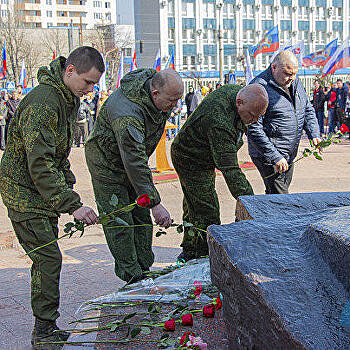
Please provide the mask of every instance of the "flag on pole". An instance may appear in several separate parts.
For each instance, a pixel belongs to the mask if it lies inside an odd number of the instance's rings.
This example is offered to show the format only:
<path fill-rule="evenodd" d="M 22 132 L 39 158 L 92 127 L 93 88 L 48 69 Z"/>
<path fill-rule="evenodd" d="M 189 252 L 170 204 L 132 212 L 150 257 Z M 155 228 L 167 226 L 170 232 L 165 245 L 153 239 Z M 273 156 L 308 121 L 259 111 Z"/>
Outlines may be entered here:
<path fill-rule="evenodd" d="M 154 69 L 158 72 L 161 70 L 161 63 L 160 48 L 157 52 L 153 68 Z"/>
<path fill-rule="evenodd" d="M 117 88 L 121 87 L 120 86 L 120 82 L 123 77 L 124 73 L 124 64 L 123 60 L 124 62 L 123 52 L 121 51 L 119 66 L 117 82 L 116 87 Z"/>
<path fill-rule="evenodd" d="M 303 58 L 305 55 L 305 46 L 303 41 L 299 41 L 299 42 L 290 47 L 286 47 L 285 50 L 289 50 L 293 52 L 295 55 L 298 61 L 299 65 L 299 67 L 302 67 L 303 65 Z"/>
<path fill-rule="evenodd" d="M 24 90 L 27 86 L 27 80 L 25 66 L 25 62 L 23 59 L 22 64 L 20 75 L 19 85 L 21 85 Z"/>
<path fill-rule="evenodd" d="M 136 55 L 136 51 L 135 49 L 134 54 L 132 60 L 131 66 L 130 68 L 130 72 L 136 70 L 137 70 L 137 66 Z"/>
<path fill-rule="evenodd" d="M 55 60 L 56 56 L 55 54 L 55 50 L 53 50 L 52 61 Z"/>
<path fill-rule="evenodd" d="M 175 70 L 175 65 L 174 54 L 173 50 L 171 50 L 171 54 L 165 66 L 165 69 L 169 69 L 168 68 Z"/>
<path fill-rule="evenodd" d="M 245 55 L 246 65 L 245 77 L 246 79 L 246 85 L 248 85 L 249 84 L 252 79 L 253 81 L 254 76 L 253 75 L 253 71 L 251 65 L 250 57 L 248 49 L 246 49 L 244 55 Z"/>
<path fill-rule="evenodd" d="M 99 82 L 99 93 L 101 97 L 101 92 L 103 91 L 107 92 L 106 76 L 106 72 L 108 68 L 108 62 L 105 62 L 104 59 L 103 54 L 102 57 L 105 64 L 106 69 L 101 76 Z"/>
<path fill-rule="evenodd" d="M 261 41 L 250 49 L 253 54 L 254 59 L 258 54 L 263 53 L 271 53 L 275 51 L 279 48 L 279 47 L 278 24 L 266 33 Z"/>
<path fill-rule="evenodd" d="M 350 47 L 349 38 L 347 38 L 331 57 L 330 59 L 324 67 L 322 73 L 322 77 L 325 77 L 326 75 L 334 73 L 337 70 L 343 68 L 350 67 Z"/>
<path fill-rule="evenodd" d="M 318 66 L 324 66 L 335 52 L 337 49 L 337 38 L 329 43 L 321 49 L 304 57 L 303 60 L 303 64 L 306 68 L 313 65 Z"/>
<path fill-rule="evenodd" d="M 1 80 L 6 78 L 7 68 L 6 51 L 5 41 L 4 41 L 2 53 L 2 66 L 0 70 L 0 80 Z"/>

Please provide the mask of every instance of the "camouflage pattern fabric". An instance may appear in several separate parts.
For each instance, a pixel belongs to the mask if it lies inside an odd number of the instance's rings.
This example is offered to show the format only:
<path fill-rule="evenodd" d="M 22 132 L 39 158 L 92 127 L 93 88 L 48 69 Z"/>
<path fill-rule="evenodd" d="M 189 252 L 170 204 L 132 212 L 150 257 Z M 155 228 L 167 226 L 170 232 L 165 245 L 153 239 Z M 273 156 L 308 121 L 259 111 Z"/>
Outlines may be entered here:
<path fill-rule="evenodd" d="M 103 105 L 96 121 L 93 131 L 86 144 L 85 151 L 88 166 L 92 179 L 96 199 L 100 206 L 107 212 L 112 194 L 117 195 L 119 202 L 128 204 L 138 196 L 147 193 L 151 199 L 150 208 L 160 203 L 160 196 L 153 182 L 152 173 L 148 165 L 149 157 L 154 151 L 164 131 L 165 124 L 170 114 L 159 111 L 154 105 L 150 95 L 150 81 L 156 72 L 152 69 L 141 69 L 127 74 L 121 81 L 121 87 L 110 96 Z M 115 270 L 117 275 L 125 281 L 129 280 L 131 275 L 138 277 L 143 269 L 147 269 L 153 262 L 153 254 L 151 248 L 152 230 L 147 228 L 137 229 L 110 228 L 104 227 L 106 238 L 111 251 L 115 259 Z M 124 219 L 128 222 L 151 223 L 149 215 L 140 214 L 139 208 L 135 210 Z M 141 240 L 145 240 L 147 244 L 143 245 Z"/>
<path fill-rule="evenodd" d="M 207 96 L 190 116 L 174 140 L 171 149 L 171 155 L 174 166 L 178 174 L 184 195 L 184 212 L 183 219 L 192 223 L 196 226 L 204 229 L 211 224 L 220 224 L 219 205 L 215 188 L 215 167 L 221 171 L 232 195 L 237 199 L 241 195 L 253 195 L 253 190 L 239 166 L 237 152 L 243 144 L 242 137 L 247 129 L 238 114 L 235 103 L 236 96 L 240 88 L 239 86 L 227 85 L 213 92 Z M 183 249 L 186 256 L 193 258 L 209 254 L 205 236 L 201 239 L 197 237 L 189 237 L 187 229 L 182 244 Z"/>
<path fill-rule="evenodd" d="M 31 269 L 31 304 L 34 316 L 46 320 L 55 321 L 59 316 L 58 308 L 59 306 L 59 283 L 62 260 L 62 256 L 57 243 L 46 246 L 33 253 L 29 256 L 33 262 Z M 28 252 L 38 246 L 43 245 L 57 238 L 58 236 L 58 218 L 36 218 L 18 222 L 12 219 L 11 221 L 17 237 L 24 250 Z"/>
<path fill-rule="evenodd" d="M 103 226 L 104 232 L 108 246 L 115 260 L 115 273 L 118 277 L 127 282 L 133 277 L 140 277 L 143 271 L 147 271 L 154 261 L 154 255 L 152 251 L 152 238 L 153 226 L 127 227 L 113 227 L 123 225 L 120 221 L 115 220 Z M 137 197 L 135 191 L 128 180 L 124 185 L 116 184 L 112 184 L 93 179 L 93 187 L 98 208 L 100 214 L 112 212 L 115 208 L 109 204 L 113 194 L 117 196 L 119 205 L 125 206 L 135 201 Z M 130 212 L 124 213 L 120 216 L 127 224 L 132 225 L 152 224 L 152 220 L 150 214 L 150 210 L 146 208 L 136 207 Z"/>
<path fill-rule="evenodd" d="M 10 209 L 23 214 L 23 218 L 33 217 L 37 215 L 44 216 L 57 217 L 61 213 L 71 213 L 82 206 L 79 195 L 72 190 L 75 178 L 71 171 L 68 159 L 73 139 L 76 119 L 79 106 L 79 101 L 64 84 L 62 78 L 62 72 L 66 58 L 61 57 L 50 63 L 50 68 L 42 67 L 38 73 L 39 85 L 26 95 L 19 104 L 9 126 L 9 133 L 7 146 L 1 161 L 0 176 L 0 191 L 4 204 Z"/>

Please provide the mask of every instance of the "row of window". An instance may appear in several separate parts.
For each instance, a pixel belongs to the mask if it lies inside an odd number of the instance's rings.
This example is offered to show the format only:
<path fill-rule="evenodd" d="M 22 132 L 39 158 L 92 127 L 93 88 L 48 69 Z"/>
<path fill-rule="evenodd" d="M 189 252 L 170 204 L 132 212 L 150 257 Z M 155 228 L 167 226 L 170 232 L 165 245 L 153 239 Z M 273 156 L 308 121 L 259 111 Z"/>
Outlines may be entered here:
<path fill-rule="evenodd" d="M 68 12 L 68 16 L 71 17 L 86 17 L 86 12 Z M 63 11 L 57 11 L 57 16 L 59 17 L 63 17 L 67 16 L 67 12 Z M 46 11 L 46 17 L 53 17 L 53 11 L 49 10 L 51 11 Z"/>
<path fill-rule="evenodd" d="M 93 7 L 97 7 L 102 8 L 103 6 L 103 1 L 93 1 Z M 105 2 L 104 5 L 105 8 L 109 8 L 111 7 L 111 3 L 109 2 Z"/>

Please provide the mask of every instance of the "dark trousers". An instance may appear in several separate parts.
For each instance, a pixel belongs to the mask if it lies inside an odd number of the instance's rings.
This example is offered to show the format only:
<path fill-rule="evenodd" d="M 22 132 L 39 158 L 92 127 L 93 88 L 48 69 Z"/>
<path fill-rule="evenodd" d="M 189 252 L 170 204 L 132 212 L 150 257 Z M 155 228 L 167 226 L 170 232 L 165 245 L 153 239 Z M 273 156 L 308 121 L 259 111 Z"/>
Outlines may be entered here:
<path fill-rule="evenodd" d="M 31 269 L 31 305 L 34 316 L 44 320 L 55 321 L 59 316 L 58 308 L 60 295 L 59 288 L 60 273 L 62 264 L 62 256 L 57 243 L 54 243 L 38 250 L 29 256 L 33 263 Z M 28 252 L 39 246 L 43 245 L 57 238 L 58 236 L 58 219 L 46 217 L 35 218 L 18 222 L 14 220 L 10 217 L 15 233 L 20 243 L 26 252 Z"/>
<path fill-rule="evenodd" d="M 267 164 L 258 158 L 252 158 L 253 163 L 255 164 L 259 172 L 263 179 L 265 186 L 265 194 L 285 194 L 289 193 L 288 190 L 292 179 L 294 168 L 294 164 L 290 165 L 287 171 L 281 174 L 277 173 L 272 165 Z"/>
<path fill-rule="evenodd" d="M 318 122 L 319 127 L 320 129 L 320 133 L 324 134 L 324 110 L 317 110 L 319 111 L 315 111 Z"/>
<path fill-rule="evenodd" d="M 103 229 L 108 246 L 115 260 L 115 273 L 118 277 L 127 282 L 134 277 L 140 277 L 143 271 L 147 271 L 154 261 L 154 255 L 152 251 L 152 243 L 153 227 L 149 226 L 129 227 L 117 220 L 112 220 L 109 224 L 103 225 Z M 137 196 L 131 184 L 127 185 L 115 184 L 102 182 L 96 179 L 92 178 L 92 182 L 96 201 L 100 215 L 111 213 L 115 208 L 109 203 L 113 194 L 117 196 L 119 206 L 125 206 L 134 202 Z M 152 221 L 149 209 L 136 206 L 132 211 L 123 213 L 119 215 L 121 219 L 129 225 L 141 225 L 146 224 L 151 225 Z"/>
<path fill-rule="evenodd" d="M 2 125 L 0 125 L 0 149 L 3 150 L 4 150 L 6 145 L 5 138 L 5 131 L 6 125 L 4 124 Z"/>

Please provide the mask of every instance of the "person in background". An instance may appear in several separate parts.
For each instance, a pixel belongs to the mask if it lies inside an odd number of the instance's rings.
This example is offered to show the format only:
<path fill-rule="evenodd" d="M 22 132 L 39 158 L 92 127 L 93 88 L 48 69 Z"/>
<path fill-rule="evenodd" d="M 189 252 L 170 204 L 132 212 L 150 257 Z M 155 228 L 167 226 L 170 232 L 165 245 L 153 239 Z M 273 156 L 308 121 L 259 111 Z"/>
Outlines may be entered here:
<path fill-rule="evenodd" d="M 10 123 L 18 105 L 19 105 L 20 101 L 17 90 L 13 90 L 10 94 L 10 96 L 8 100 L 6 102 L 7 111 L 5 119 L 6 119 L 5 132 L 5 144 L 7 144 L 8 132 L 8 130 Z"/>
<path fill-rule="evenodd" d="M 314 83 L 313 95 L 312 100 L 312 104 L 315 110 L 317 120 L 319 125 L 321 135 L 322 134 L 324 134 L 324 109 L 326 98 L 326 96 L 325 91 L 318 80 L 315 80 Z"/>
<path fill-rule="evenodd" d="M 341 79 L 337 79 L 337 99 L 336 110 L 337 122 L 338 128 L 339 128 L 341 124 L 345 123 L 345 112 L 346 102 L 349 90 L 346 84 L 343 83 Z"/>
<path fill-rule="evenodd" d="M 23 87 L 21 85 L 18 85 L 16 86 L 17 96 L 20 101 L 24 96 L 23 93 Z"/>
<path fill-rule="evenodd" d="M 75 133 L 74 138 L 74 143 L 76 147 L 80 147 L 81 142 L 84 146 L 89 133 L 88 126 L 90 111 L 87 100 L 87 97 L 83 96 L 81 99 L 80 107 L 79 107 L 77 120 L 76 121 Z"/>
<path fill-rule="evenodd" d="M 171 139 L 176 136 L 180 128 L 180 114 L 182 106 L 182 101 L 180 98 L 177 103 L 177 105 L 172 111 L 169 120 L 169 122 L 177 126 L 176 128 L 167 130 L 167 134 L 168 140 Z"/>
<path fill-rule="evenodd" d="M 187 113 L 187 117 L 194 111 L 191 111 L 191 105 L 194 95 L 194 90 L 192 86 L 189 87 L 189 92 L 187 93 L 185 97 L 185 101 Z"/>
<path fill-rule="evenodd" d="M 337 121 L 336 111 L 337 99 L 337 86 L 335 82 L 333 82 L 330 87 L 328 86 L 325 91 L 326 91 L 326 96 L 328 115 L 328 134 L 331 134 L 335 132 L 335 129 Z"/>
<path fill-rule="evenodd" d="M 5 142 L 5 133 L 6 119 L 6 115 L 7 111 L 6 102 L 8 99 L 8 95 L 6 91 L 2 91 L 1 93 L 0 102 L 0 148 L 1 150 L 5 150 L 6 143 Z"/>
<path fill-rule="evenodd" d="M 209 88 L 208 93 L 210 93 L 214 91 L 214 89 L 213 84 L 210 82 L 208 84 L 208 90 Z"/>
<path fill-rule="evenodd" d="M 222 85 L 219 81 L 217 84 L 216 82 L 216 89 L 220 89 L 218 88 L 222 87 Z"/>
<path fill-rule="evenodd" d="M 199 89 L 195 91 L 190 108 L 190 114 L 194 113 L 193 112 L 199 105 L 202 101 L 209 93 L 209 88 L 206 86 L 204 86 Z"/>

